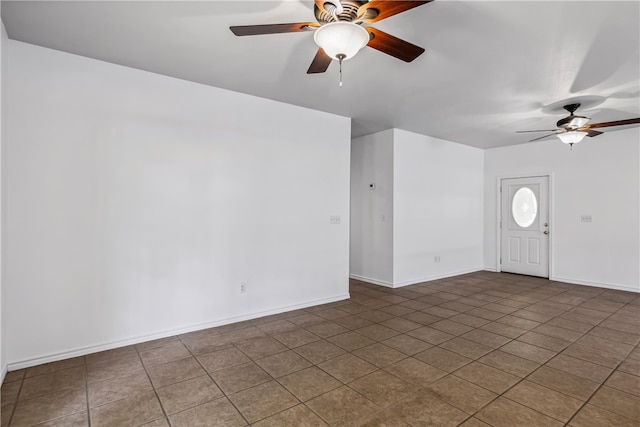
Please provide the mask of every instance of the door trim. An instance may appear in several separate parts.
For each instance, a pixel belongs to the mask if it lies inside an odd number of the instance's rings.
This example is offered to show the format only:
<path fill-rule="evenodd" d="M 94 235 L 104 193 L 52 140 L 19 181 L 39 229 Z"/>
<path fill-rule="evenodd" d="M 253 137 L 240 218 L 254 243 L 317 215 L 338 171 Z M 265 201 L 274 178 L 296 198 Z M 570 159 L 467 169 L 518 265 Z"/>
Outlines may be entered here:
<path fill-rule="evenodd" d="M 548 249 L 549 280 L 555 277 L 554 264 L 553 262 L 554 258 L 554 240 L 555 218 L 553 206 L 554 206 L 554 172 L 542 172 L 540 173 L 500 175 L 496 177 L 496 193 L 496 220 L 495 224 L 496 230 L 495 236 L 496 248 L 496 272 L 501 272 L 501 236 L 502 230 L 500 226 L 502 220 L 501 205 L 502 200 L 501 185 L 501 181 L 504 179 L 528 178 L 539 177 L 547 177 L 549 181 L 548 196 L 548 208 L 550 228 L 550 233 L 548 239 L 549 248 Z"/>

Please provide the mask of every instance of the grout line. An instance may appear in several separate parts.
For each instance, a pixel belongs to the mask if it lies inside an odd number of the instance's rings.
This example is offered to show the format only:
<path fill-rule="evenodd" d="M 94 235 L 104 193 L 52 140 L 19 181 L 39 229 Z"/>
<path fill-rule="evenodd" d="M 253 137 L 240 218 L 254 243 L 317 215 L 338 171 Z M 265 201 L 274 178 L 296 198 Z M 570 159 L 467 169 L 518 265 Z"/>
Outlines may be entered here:
<path fill-rule="evenodd" d="M 147 367 L 140 356 L 140 352 L 137 346 L 138 345 L 134 345 L 134 348 L 142 366 L 148 379 L 151 384 L 154 394 L 160 406 L 162 412 L 166 421 L 171 425 L 167 414 L 160 398 L 148 372 Z M 154 349 L 150 349 L 148 350 L 152 350 Z M 159 348 L 158 346 L 156 349 Z"/>
<path fill-rule="evenodd" d="M 313 361 L 309 360 L 302 355 L 298 353 L 292 348 L 288 347 L 286 344 L 282 343 L 287 348 L 281 352 L 275 353 L 273 354 L 280 354 L 287 351 L 292 351 L 313 365 L 310 366 L 291 373 L 292 374 L 311 367 L 315 367 L 336 380 L 340 385 L 333 389 L 320 394 L 308 400 L 312 400 L 329 393 L 339 388 L 346 387 L 353 391 L 362 397 L 366 400 L 374 404 L 371 400 L 362 395 L 358 391 L 353 389 L 346 383 L 335 377 L 330 373 L 324 370 L 318 366 L 320 364 L 315 364 Z M 292 393 L 283 385 L 281 383 L 278 378 L 274 377 L 267 373 L 276 383 L 282 387 L 298 401 L 298 404 L 294 405 L 295 407 L 299 404 L 303 405 L 312 412 L 322 419 L 328 422 L 328 420 L 325 420 L 322 416 L 311 409 L 306 403 L 302 401 L 296 396 Z M 351 351 L 345 349 L 337 346 L 346 352 L 341 354 L 340 354 L 319 363 L 324 363 L 330 360 L 332 360 L 347 354 L 351 354 L 362 347 Z M 239 347 L 238 348 L 234 343 L 234 347 L 247 356 L 251 361 L 251 362 L 255 364 L 262 369 L 253 358 Z M 274 339 L 279 342 L 280 342 L 275 336 L 267 332 L 263 331 L 267 337 Z M 271 417 L 281 413 L 292 408 L 290 407 L 285 409 L 284 409 L 268 416 Z M 325 338 L 318 336 L 319 340 L 313 342 L 323 341 L 331 344 L 332 343 Z M 376 369 L 373 371 L 362 376 L 363 377 L 370 374 L 382 369 L 372 364 Z M 314 335 L 317 335 L 305 328 L 296 325 L 297 328 L 300 328 Z M 259 385 L 250 387 L 244 390 L 248 390 Z M 326 321 L 333 322 L 333 320 L 325 319 L 323 320 Z M 314 326 L 316 323 L 306 326 Z M 356 332 L 352 330 L 348 330 L 348 332 Z M 237 407 L 236 408 L 240 414 L 241 413 Z M 353 380 L 352 382 L 360 378 L 360 377 Z M 271 356 L 264 356 L 269 358 Z M 340 335 L 339 333 L 335 335 Z M 226 395 L 224 391 L 222 392 Z M 356 355 L 352 355 L 356 357 Z M 329 338 L 331 337 L 326 337 Z M 235 408 L 235 403 L 234 406 Z"/>
<path fill-rule="evenodd" d="M 466 421 L 468 419 L 473 417 L 481 410 L 485 407 L 487 406 L 504 394 L 507 390 L 504 392 L 499 394 L 487 389 L 485 389 L 492 393 L 496 394 L 496 397 L 488 402 L 483 406 L 477 410 L 472 414 L 464 420 L 462 422 Z M 454 375 L 454 372 L 476 361 L 480 358 L 485 356 L 484 355 L 477 358 L 475 359 L 469 358 L 470 360 L 469 362 L 455 370 L 451 372 L 446 372 L 448 373 L 444 376 L 432 382 L 432 383 L 436 382 L 442 378 L 444 378 L 449 375 Z M 488 320 L 488 322 L 478 327 L 474 328 L 467 332 L 465 333 L 468 333 L 481 328 L 483 326 L 489 323 L 494 322 L 506 316 L 512 314 L 500 313 L 503 315 L 491 321 L 491 320 L 486 319 L 482 318 L 484 320 Z M 424 341 L 433 346 L 429 348 L 435 347 L 441 348 L 448 351 L 451 351 L 445 348 L 441 347 L 439 345 L 449 341 L 450 341 L 462 335 L 454 335 L 454 337 L 448 340 L 442 342 L 438 344 L 433 344 L 426 341 Z M 491 303 L 496 303 L 502 299 L 495 301 L 492 302 L 488 301 L 484 304 L 480 306 L 474 307 L 474 309 L 476 308 L 480 308 L 485 306 Z M 446 318 L 442 318 L 441 320 L 449 320 L 452 317 L 454 317 L 460 314 L 464 314 L 468 312 L 464 312 L 460 313 L 453 315 Z M 418 329 L 425 326 L 432 327 L 428 325 L 431 325 L 440 321 L 440 320 L 436 320 L 435 322 L 430 323 L 427 325 L 423 325 L 415 329 Z M 469 298 L 478 293 L 482 293 L 482 291 L 480 292 L 476 292 L 472 294 L 465 296 L 460 296 L 460 298 L 469 297 Z M 505 345 L 515 340 L 515 338 L 507 337 L 505 338 L 511 338 L 509 339 L 511 340 L 504 344 Z M 490 352 L 485 354 L 485 355 L 497 350 L 497 349 L 493 348 Z M 441 304 L 435 304 L 437 305 L 433 305 L 430 307 L 437 307 Z M 513 385 L 514 386 L 524 379 L 523 377 L 522 379 Z M 471 383 L 479 387 L 483 388 L 485 388 L 473 383 Z M 419 391 L 425 388 L 419 387 Z M 436 330 L 440 331 L 440 330 L 436 328 L 431 328 Z M 449 301 L 445 301 L 447 302 L 440 303 L 443 304 L 449 302 Z M 522 334 L 518 335 L 520 336 L 528 332 L 528 331 Z M 471 327 L 472 326 L 464 324 L 467 326 Z M 505 371 L 501 370 L 500 371 L 507 373 Z M 449 402 L 444 402 L 446 403 L 450 405 Z M 471 309 L 467 311 L 472 311 L 473 309 Z M 450 320 L 454 322 L 456 321 L 454 320 Z M 461 321 L 456 323 L 461 323 L 462 325 Z M 408 356 L 413 358 L 415 358 L 412 356 Z M 451 405 L 451 406 L 455 407 L 455 405 Z M 460 356 L 467 357 L 463 355 L 462 355 Z M 460 377 L 455 376 L 459 379 Z M 416 298 L 413 300 L 417 300 L 417 298 Z M 423 296 L 419 297 L 418 298 L 423 298 L 421 297 Z M 451 301 L 456 301 L 454 300 L 456 299 L 452 300 Z M 480 317 L 478 316 L 473 316 L 476 317 Z M 487 332 L 491 332 L 489 331 L 484 331 Z M 397 316 L 395 317 L 399 317 L 401 316 Z M 508 325 L 506 326 L 510 326 L 512 325 Z M 495 335 L 499 335 L 501 334 L 497 334 Z M 477 363 L 481 363 L 483 362 L 479 362 Z M 435 367 L 439 369 L 441 368 Z M 426 296 L 428 295 L 423 295 Z M 524 306 L 527 307 L 529 306 Z M 438 317 L 440 316 L 435 316 Z M 418 360 L 420 359 L 415 359 Z M 425 363 L 427 362 L 422 362 Z M 456 408 L 459 409 L 461 408 Z M 464 412 L 466 411 L 461 411 Z"/>
<path fill-rule="evenodd" d="M 183 344 L 187 350 L 200 366 L 211 380 L 216 386 L 227 400 L 235 409 L 242 418 L 247 424 L 247 425 L 251 425 L 245 416 L 231 399 L 229 396 L 235 393 L 228 393 L 224 390 L 222 388 L 211 374 L 202 364 L 195 354 L 190 350 L 188 346 L 187 347 L 178 335 L 178 338 Z M 251 362 L 257 366 L 261 369 L 268 375 L 279 385 L 284 388 L 277 379 L 267 372 L 259 365 L 253 359 L 234 343 L 231 343 L 230 347 L 223 348 L 219 350 L 225 350 L 230 348 L 234 348 L 247 356 Z M 260 385 L 265 384 L 270 381 L 267 381 L 236 392 L 237 393 L 247 390 L 249 390 Z M 292 408 L 290 407 L 268 416 L 272 416 L 280 413 Z M 266 332 L 262 331 L 269 337 L 279 342 L 277 339 Z M 290 393 L 296 400 L 298 400 L 299 404 L 303 402 L 291 393 Z M 273 354 L 279 354 L 292 349 L 287 348 L 287 350 Z M 204 402 L 197 406 L 203 405 L 209 402 Z M 215 353 L 218 350 L 215 350 L 209 353 Z M 188 408 L 183 411 L 185 411 L 193 408 Z M 209 354 L 207 353 L 201 353 L 204 354 Z M 259 336 L 255 338 L 260 338 Z M 254 337 L 250 339 L 255 339 Z M 237 364 L 233 366 L 238 366 Z"/>
<path fill-rule="evenodd" d="M 598 386 L 571 417 L 567 422 L 569 425 L 575 417 L 590 401 L 593 397 L 601 388 L 605 386 L 605 384 L 614 373 L 617 372 L 618 367 L 626 360 L 626 357 L 623 361 L 619 362 L 616 366 L 602 383 L 598 385 Z M 628 417 L 612 411 L 608 411 L 623 417 L 629 419 Z M 599 408 L 608 410 L 597 405 L 593 405 Z"/>
<path fill-rule="evenodd" d="M 567 422 L 569 425 L 575 417 L 590 401 L 593 397 L 605 384 L 614 373 L 618 372 L 618 369 L 622 363 L 623 363 L 628 359 L 630 354 L 637 348 L 640 346 L 640 343 L 637 343 L 631 351 L 626 355 L 624 359 L 617 363 L 616 367 L 612 369 L 606 379 L 605 378 L 589 397 L 572 416 Z M 632 302 L 628 302 L 622 307 L 600 322 L 601 323 L 608 319 L 615 314 L 622 308 L 626 307 Z M 616 414 L 622 416 L 621 414 L 618 414 L 612 411 L 609 411 Z M 597 325 L 596 326 L 589 331 L 594 329 Z"/>
<path fill-rule="evenodd" d="M 524 377 L 507 389 L 502 393 L 497 396 L 492 401 L 487 403 L 483 408 L 487 406 L 488 405 L 494 400 L 508 392 L 510 389 L 516 386 L 527 378 L 543 366 L 545 366 L 548 362 L 554 358 L 559 354 L 560 354 L 569 346 L 587 334 L 601 323 L 605 321 L 607 319 L 615 314 L 619 310 L 625 307 L 631 303 L 631 301 L 634 301 L 635 299 L 628 302 L 613 313 L 608 313 L 608 316 L 607 316 L 591 327 L 591 328 L 584 332 L 580 336 L 580 337 L 573 341 L 563 339 L 564 341 L 568 341 L 571 343 L 566 347 L 558 352 L 552 350 L 546 349 L 543 347 L 537 346 L 533 344 L 525 343 L 531 345 L 550 351 L 554 352 L 555 354 L 554 356 L 543 363 L 537 368 L 533 371 Z M 494 322 L 508 315 L 512 316 L 515 311 L 523 310 L 535 304 L 537 304 L 542 301 L 546 301 L 556 296 L 569 291 L 569 289 L 559 292 L 553 295 L 543 299 L 541 299 L 538 301 L 519 308 L 513 312 L 508 314 L 505 314 L 502 316 L 493 321 Z M 537 322 L 541 325 L 545 324 L 551 320 L 556 318 L 581 306 L 581 304 L 590 300 L 596 297 L 604 292 L 605 291 L 603 291 L 594 295 L 576 306 L 572 306 L 572 308 L 567 309 L 556 315 L 552 317 L 548 320 L 544 322 Z M 521 336 L 531 331 L 536 328 L 532 328 L 521 334 L 517 337 L 512 339 L 508 342 L 501 346 L 496 349 L 493 349 L 492 352 L 497 350 L 505 346 L 511 342 L 512 342 Z M 604 383 L 605 382 L 602 382 L 593 394 L 587 400 L 584 404 L 591 398 Z M 474 416 L 479 412 L 482 408 L 481 408 L 474 412 L 475 413 L 466 419 L 468 419 Z M 525 405 L 522 406 L 524 406 L 539 413 L 542 413 L 536 410 Z M 477 308 L 483 307 L 491 303 L 492 302 L 488 302 L 488 303 L 478 307 Z M 581 408 L 580 409 L 574 413 L 574 414 L 571 419 L 578 413 Z M 484 355 L 474 360 L 472 361 L 478 361 L 479 364 L 480 362 L 477 360 L 484 356 Z M 518 295 L 518 294 L 526 292 L 527 291 L 524 291 L 519 293 L 513 294 L 511 295 Z M 466 297 L 471 297 L 476 294 L 469 294 L 471 295 L 467 295 Z M 609 376 L 613 374 L 614 371 L 615 373 L 615 369 L 614 368 Z M 537 289 L 543 286 L 544 285 L 542 285 L 532 289 Z M 543 414 L 544 415 L 551 418 L 556 419 L 546 414 Z M 442 304 L 443 304 L 447 303 L 445 302 L 434 306 L 438 306 Z M 492 303 L 499 303 L 500 300 L 496 301 Z M 475 330 L 479 329 L 482 327 L 477 327 L 479 328 L 472 329 Z M 450 340 L 444 341 L 446 342 L 451 340 L 455 338 L 451 338 Z M 596 309 L 595 309 L 591 309 L 592 310 L 601 311 Z M 438 322 L 437 320 L 436 322 L 432 322 L 430 325 L 434 323 Z M 507 372 L 501 369 L 499 369 L 503 372 Z M 483 291 L 475 293 L 481 293 L 485 291 Z M 501 299 L 507 299 L 507 297 L 503 298 Z M 529 359 L 523 358 L 527 361 Z M 456 315 L 452 316 L 449 317 L 455 317 Z M 507 399 L 509 398 L 505 396 L 506 400 Z M 465 296 L 463 296 L 460 298 L 464 298 Z M 472 311 L 473 309 L 469 310 L 467 311 Z M 439 347 L 441 343 L 437 345 Z M 453 374 L 453 372 L 449 374 L 449 375 Z M 467 333 L 471 332 L 473 331 L 469 331 Z M 549 335 L 541 334 L 547 336 Z M 533 361 L 535 363 L 539 363 L 534 361 Z M 621 362 L 617 365 L 619 366 L 619 364 L 623 362 Z M 588 306 L 587 309 L 590 309 Z M 527 320 L 531 320 L 529 319 L 524 319 Z M 557 338 L 555 337 L 550 337 L 553 338 Z M 466 313 L 468 312 L 464 312 L 462 313 Z M 546 313 L 542 313 L 540 314 L 544 314 Z M 520 316 L 516 316 L 514 317 L 518 317 Z M 458 368 L 461 369 L 462 367 Z M 570 305 L 572 304 L 567 304 Z M 454 321 L 456 320 L 451 320 Z M 578 332 L 580 331 L 575 331 Z M 460 336 L 462 335 L 457 335 Z M 511 337 L 506 337 L 509 338 Z M 636 347 L 638 346 L 637 344 Z M 516 356 L 519 357 L 521 356 Z M 473 362 L 468 362 L 471 363 Z M 466 366 L 468 365 L 463 365 Z M 547 386 L 542 386 L 545 387 Z M 568 396 L 571 397 L 573 396 Z"/>
<path fill-rule="evenodd" d="M 23 384 L 24 386 L 24 381 L 26 378 L 26 369 L 25 372 L 20 382 L 18 393 L 9 418 L 8 426 L 12 426 L 14 416 L 18 406 L 20 400 L 20 396 L 22 392 Z"/>
<path fill-rule="evenodd" d="M 182 340 L 179 335 L 177 336 L 178 340 L 184 345 L 187 350 L 198 364 L 221 392 L 226 400 L 230 403 L 246 423 L 247 426 L 251 425 L 245 416 L 236 405 L 229 397 L 231 393 L 228 394 L 219 384 L 212 375 L 202 364 L 195 354 L 191 350 Z M 244 354 L 241 349 L 237 347 L 235 343 L 231 342 L 231 346 L 220 349 L 221 350 L 225 350 L 230 348 L 234 348 Z M 217 399 L 213 399 L 213 400 L 194 406 L 197 407 Z M 187 408 L 182 411 L 176 413 L 183 412 L 193 408 Z M 249 358 L 255 365 L 255 362 L 249 357 Z M 212 353 L 218 350 L 214 350 Z"/>
<path fill-rule="evenodd" d="M 91 422 L 91 415 L 88 390 L 89 386 L 88 379 L 88 363 L 87 356 L 83 356 L 84 360 L 85 374 L 85 383 L 86 401 L 87 415 L 88 427 L 91 427 L 92 423 Z"/>
<path fill-rule="evenodd" d="M 473 362 L 477 362 L 508 374 L 513 375 L 501 368 L 497 368 L 491 365 L 487 365 L 479 360 L 489 354 L 499 350 L 510 343 L 517 340 L 524 335 L 534 331 L 538 326 L 547 324 L 551 321 L 574 311 L 578 308 L 594 311 L 607 315 L 593 325 L 585 323 L 584 324 L 591 327 L 584 332 L 578 331 L 564 327 L 552 325 L 555 327 L 580 334 L 574 341 L 556 337 L 536 332 L 551 339 L 559 339 L 570 343 L 559 351 L 552 350 L 538 345 L 522 342 L 529 345 L 549 351 L 553 352 L 555 355 L 548 359 L 543 364 L 536 361 L 530 361 L 539 365 L 538 367 L 520 379 L 511 386 L 501 393 L 491 392 L 496 394 L 496 397 L 467 417 L 463 422 L 474 417 L 484 408 L 500 397 L 509 398 L 505 396 L 507 392 L 528 378 L 559 355 L 564 353 L 568 347 L 574 344 L 607 320 L 616 315 L 622 310 L 628 307 L 634 308 L 640 307 L 636 302 L 640 299 L 636 295 L 630 300 L 626 301 L 623 305 L 612 312 L 600 310 L 596 308 L 584 307 L 582 305 L 602 296 L 604 294 L 608 292 L 612 295 L 625 291 L 609 291 L 601 288 L 598 292 L 584 292 L 582 293 L 587 298 L 583 300 L 578 294 L 576 298 L 582 301 L 576 305 L 554 301 L 552 299 L 575 291 L 575 285 L 557 285 L 553 281 L 551 287 L 549 287 L 548 292 L 544 292 L 547 281 L 536 281 L 531 284 L 524 280 L 507 281 L 501 280 L 494 280 L 495 277 L 506 277 L 504 276 L 497 276 L 495 274 L 482 274 L 472 283 L 460 283 L 460 281 L 442 279 L 430 284 L 424 283 L 413 285 L 400 289 L 390 289 L 368 284 L 350 283 L 349 288 L 356 288 L 351 294 L 352 297 L 350 301 L 341 301 L 339 305 L 335 303 L 329 303 L 318 306 L 295 310 L 296 315 L 288 316 L 292 318 L 298 315 L 314 315 L 322 318 L 319 322 L 329 322 L 343 326 L 337 322 L 341 317 L 329 316 L 332 318 L 327 318 L 321 315 L 315 314 L 324 310 L 338 310 L 346 314 L 342 317 L 354 316 L 364 319 L 372 323 L 368 326 L 378 325 L 386 327 L 383 323 L 388 320 L 395 319 L 401 319 L 408 320 L 404 316 L 414 313 L 427 313 L 423 310 L 441 306 L 445 304 L 457 301 L 461 304 L 465 304 L 473 308 L 463 312 L 458 312 L 454 310 L 457 313 L 447 317 L 431 315 L 439 319 L 425 325 L 418 322 L 413 322 L 419 325 L 418 328 L 404 332 L 393 328 L 389 328 L 399 333 L 395 336 L 405 335 L 424 342 L 430 346 L 427 350 L 436 347 L 449 351 L 453 351 L 440 346 L 456 338 L 461 338 L 467 340 L 463 335 L 479 330 L 497 335 L 510 340 L 499 347 L 495 348 L 479 342 L 468 340 L 474 344 L 490 347 L 490 351 L 476 358 L 472 358 L 468 363 L 458 368 L 454 371 L 448 372 L 443 376 L 423 387 L 418 386 L 418 391 L 423 390 L 428 391 L 431 384 L 436 382 L 450 375 L 460 378 L 454 373 Z M 435 345 L 427 341 L 408 335 L 412 331 L 419 328 L 428 327 L 439 331 L 440 332 L 449 333 L 432 326 L 434 324 L 443 320 L 449 320 L 471 328 L 468 332 L 457 335 L 451 333 L 452 337 Z M 395 307 L 400 307 L 409 308 L 399 305 L 406 302 L 415 301 L 432 296 L 438 299 L 438 294 L 444 294 L 444 292 L 456 296 L 452 299 L 445 299 L 437 304 L 431 304 L 424 302 L 428 307 L 421 310 L 416 310 L 410 307 L 411 312 L 404 315 L 397 315 L 384 310 L 387 309 L 391 310 Z M 599 383 L 597 387 L 574 413 L 567 423 L 571 422 L 575 417 L 593 397 L 605 384 L 614 373 L 617 372 L 620 365 L 629 359 L 630 354 L 640 348 L 640 343 L 636 343 L 632 350 L 626 355 L 624 359 L 617 363 L 615 368 L 604 366 L 611 371 L 605 380 Z M 219 385 L 213 377 L 212 373 L 208 372 L 196 356 L 182 340 L 179 335 L 175 335 L 176 340 L 185 346 L 190 355 L 194 358 L 207 375 L 219 389 L 227 400 L 233 406 L 247 424 L 249 422 L 242 413 L 231 400 L 229 396 L 237 393 L 226 393 Z M 492 323 L 497 323 L 510 327 L 524 330 L 525 331 L 515 337 L 509 337 L 481 328 Z M 570 307 L 557 314 L 553 315 L 528 309 L 531 307 L 546 301 L 556 304 L 561 304 Z M 376 372 L 381 371 L 397 377 L 397 376 L 376 365 L 372 364 L 375 370 L 353 380 L 346 384 L 336 378 L 339 383 L 340 385 L 336 388 L 309 399 L 312 400 L 320 396 L 330 393 L 338 388 L 345 387 L 361 396 L 366 400 L 371 402 L 372 401 L 353 388 L 351 384 L 358 379 Z M 234 327 L 220 334 L 229 333 L 252 327 L 258 327 L 265 336 L 280 342 L 275 336 L 277 332 L 273 334 L 266 332 L 259 328 L 261 318 L 248 321 L 240 322 Z M 516 318 L 538 323 L 539 325 L 531 329 L 519 328 L 499 321 L 507 316 L 511 316 Z M 151 380 L 149 373 L 146 366 L 141 358 L 138 346 L 133 346 L 136 353 L 151 384 L 166 421 L 170 423 L 165 409 L 160 399 L 155 386 Z M 488 322 L 476 327 L 456 320 L 450 319 L 463 314 L 479 318 Z M 88 392 L 88 370 L 87 357 L 84 356 L 85 387 L 88 423 L 91 427 L 91 416 Z M 513 314 L 523 310 L 546 316 L 551 316 L 548 320 L 541 322 L 523 317 Z M 482 309 L 494 311 L 501 315 L 493 320 L 484 318 L 468 313 L 476 309 Z M 12 408 L 9 423 L 10 426 L 13 422 L 26 377 L 26 370 L 22 377 L 15 403 Z M 359 315 L 363 313 L 377 311 L 393 316 L 391 318 L 380 321 L 372 320 Z M 335 378 L 332 374 L 319 367 L 319 365 L 308 359 L 282 342 L 282 344 L 287 348 L 274 354 L 278 354 L 288 351 L 292 351 L 296 354 L 309 361 L 312 367 L 319 369 L 331 377 Z M 516 310 L 509 313 L 504 313 L 484 307 L 491 304 L 499 304 Z M 370 307 L 361 303 L 372 299 L 376 299 L 389 304 L 376 308 Z M 371 363 L 361 358 L 354 353 L 362 348 L 347 350 L 339 346 L 337 346 L 346 352 L 326 360 L 328 361 L 348 354 Z M 353 313 L 347 310 L 341 310 L 342 306 L 352 305 L 354 304 L 361 306 L 366 310 Z M 261 320 L 269 319 L 269 322 L 283 320 L 288 318 L 282 314 L 267 316 Z M 411 397 L 405 397 L 394 404 L 374 412 L 373 416 L 379 415 L 382 411 L 397 405 Z M 515 307 L 505 304 L 500 304 L 506 300 L 527 304 L 521 307 Z M 492 301 L 485 300 L 473 297 L 480 294 L 489 295 L 498 299 Z M 482 304 L 476 306 L 460 301 L 462 299 L 473 299 Z M 620 344 L 629 345 L 628 343 L 597 336 L 593 337 Z M 404 357 L 394 363 L 399 363 L 410 358 L 418 359 L 413 355 L 408 355 L 401 351 Z M 295 406 L 302 404 L 312 412 L 316 413 L 293 394 L 289 392 L 298 402 Z M 388 302 L 393 296 L 398 296 L 406 299 L 400 302 Z M 298 328 L 314 335 L 314 333 L 305 328 L 314 324 L 303 326 L 295 324 L 296 329 Z M 242 342 L 236 343 L 232 342 L 228 348 L 234 348 L 246 355 L 246 353 L 236 345 Z M 535 300 L 534 302 L 528 301 L 522 301 L 512 298 L 517 296 L 520 296 Z M 427 289 L 431 292 L 425 293 L 415 291 L 410 287 L 420 287 L 420 289 Z M 267 372 L 270 378 L 281 387 L 286 388 L 281 384 L 279 379 L 272 376 Z M 544 414 L 519 402 L 515 402 L 521 405 L 546 416 L 555 419 L 551 415 Z M 348 331 L 372 339 L 356 331 L 361 328 L 352 329 L 345 327 Z M 318 342 L 330 343 L 334 345 L 328 338 L 320 337 Z M 505 287 L 509 289 L 514 288 L 514 292 L 507 292 L 498 290 Z M 291 408 L 290 407 L 273 414 L 269 415 L 269 417 L 279 414 Z M 264 371 L 251 356 L 250 361 Z M 383 345 L 385 340 L 378 341 L 373 339 L 374 343 L 379 343 Z M 525 360 L 530 360 L 514 354 L 507 353 L 515 357 L 519 357 Z M 565 319 L 570 322 L 583 323 L 582 322 L 570 319 Z M 569 397 L 576 398 L 565 393 L 553 390 Z M 589 360 L 585 361 L 603 366 L 599 363 Z M 623 301 L 609 300 L 613 303 L 620 303 Z M 555 305 L 549 305 L 548 308 L 555 309 Z M 456 290 L 464 293 L 460 294 L 453 292 Z M 403 381 L 412 384 L 402 378 L 398 377 Z M 540 386 L 552 389 L 539 383 Z M 253 386 L 244 390 L 248 390 L 257 386 Z M 610 301 L 603 298 L 603 302 Z M 260 337 L 255 337 L 247 340 L 255 339 Z M 475 385 L 482 388 L 483 387 L 473 383 Z M 383 408 L 380 404 L 376 406 Z M 330 315 L 328 311 L 325 315 Z M 426 362 L 421 362 L 433 366 Z M 188 379 L 178 382 L 188 381 Z M 204 402 L 197 407 L 208 402 Z M 352 299 L 355 295 L 356 300 Z M 570 376 L 575 374 L 568 373 Z M 322 418 L 319 414 L 315 414 Z M 322 361 L 321 364 L 327 361 Z M 457 354 L 461 353 L 453 352 Z"/>

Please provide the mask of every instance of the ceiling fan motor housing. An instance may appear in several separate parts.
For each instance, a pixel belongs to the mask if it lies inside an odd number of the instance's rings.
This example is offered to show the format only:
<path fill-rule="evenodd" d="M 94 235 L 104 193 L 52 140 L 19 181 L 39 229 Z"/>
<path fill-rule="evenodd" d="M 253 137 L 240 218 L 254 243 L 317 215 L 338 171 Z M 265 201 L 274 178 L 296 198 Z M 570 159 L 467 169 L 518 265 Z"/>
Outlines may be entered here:
<path fill-rule="evenodd" d="M 564 118 L 558 121 L 556 124 L 558 128 L 572 129 L 576 129 L 580 128 L 586 124 L 590 120 L 587 117 L 581 116 L 570 115 L 570 116 Z"/>
<path fill-rule="evenodd" d="M 571 114 L 569 116 L 559 120 L 556 124 L 557 128 L 562 128 L 570 130 L 574 130 L 582 127 L 588 123 L 590 119 L 586 117 L 582 116 L 577 116 L 573 113 L 580 107 L 579 103 L 565 105 L 563 108 Z"/>
<path fill-rule="evenodd" d="M 337 9 L 335 3 L 341 3 L 343 11 L 337 15 L 340 21 L 353 22 L 357 17 L 359 8 L 364 4 L 368 3 L 368 1 L 345 0 L 341 1 L 336 0 L 325 2 L 322 9 L 316 5 L 314 8 L 314 13 L 318 23 L 323 24 L 334 22 L 333 12 Z"/>

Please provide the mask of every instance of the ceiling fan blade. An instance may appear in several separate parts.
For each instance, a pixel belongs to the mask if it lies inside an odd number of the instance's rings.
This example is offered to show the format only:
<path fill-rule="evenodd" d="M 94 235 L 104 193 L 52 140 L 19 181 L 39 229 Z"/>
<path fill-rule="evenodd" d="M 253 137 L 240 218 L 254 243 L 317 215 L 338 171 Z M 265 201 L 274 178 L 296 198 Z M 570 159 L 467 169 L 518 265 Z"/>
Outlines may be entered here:
<path fill-rule="evenodd" d="M 230 29 L 236 36 L 244 36 L 259 35 L 283 33 L 300 32 L 310 31 L 312 29 L 319 27 L 319 23 L 309 22 L 303 22 L 301 23 L 269 24 L 261 25 L 231 26 Z"/>
<path fill-rule="evenodd" d="M 586 130 L 590 129 L 608 127 L 628 125 L 635 124 L 640 124 L 640 118 L 634 118 L 630 119 L 615 121 L 605 122 L 589 124 L 586 125 L 582 128 Z"/>
<path fill-rule="evenodd" d="M 377 22 L 392 16 L 433 1 L 434 0 L 418 0 L 412 1 L 390 0 L 371 0 L 359 8 L 357 16 L 365 22 L 370 23 Z"/>
<path fill-rule="evenodd" d="M 313 60 L 308 69 L 307 74 L 324 73 L 328 68 L 332 60 L 332 58 L 327 55 L 322 48 L 319 48 Z"/>
<path fill-rule="evenodd" d="M 371 38 L 367 45 L 377 50 L 407 62 L 411 62 L 423 53 L 425 49 L 393 36 L 384 32 L 368 26 L 366 29 L 370 34 Z"/>
<path fill-rule="evenodd" d="M 545 135 L 541 137 L 539 137 L 528 141 L 531 142 L 543 139 L 548 137 L 557 135 L 556 133 L 553 133 Z"/>
<path fill-rule="evenodd" d="M 587 135 L 589 137 L 594 137 L 603 134 L 603 132 L 598 131 L 589 129 L 589 130 L 586 131 L 588 132 Z"/>
<path fill-rule="evenodd" d="M 554 132 L 558 129 L 554 129 L 552 130 L 530 130 L 520 131 L 516 131 L 516 133 L 520 133 L 537 132 Z"/>

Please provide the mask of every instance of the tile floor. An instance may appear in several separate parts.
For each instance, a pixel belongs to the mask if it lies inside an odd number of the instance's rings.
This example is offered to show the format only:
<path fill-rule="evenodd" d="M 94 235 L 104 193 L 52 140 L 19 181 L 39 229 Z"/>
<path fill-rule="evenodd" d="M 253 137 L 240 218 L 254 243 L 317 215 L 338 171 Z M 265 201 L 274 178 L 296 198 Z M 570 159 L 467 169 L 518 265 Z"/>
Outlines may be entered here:
<path fill-rule="evenodd" d="M 8 373 L 2 388 L 1 426 L 246 426 L 468 426 L 640 426 L 640 298 L 638 294 L 558 283 L 530 277 L 500 273 L 480 272 L 393 290 L 353 281 L 351 285 L 351 299 L 57 362 Z"/>

